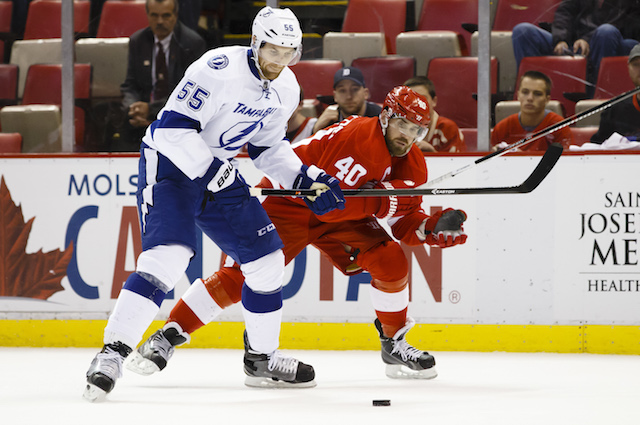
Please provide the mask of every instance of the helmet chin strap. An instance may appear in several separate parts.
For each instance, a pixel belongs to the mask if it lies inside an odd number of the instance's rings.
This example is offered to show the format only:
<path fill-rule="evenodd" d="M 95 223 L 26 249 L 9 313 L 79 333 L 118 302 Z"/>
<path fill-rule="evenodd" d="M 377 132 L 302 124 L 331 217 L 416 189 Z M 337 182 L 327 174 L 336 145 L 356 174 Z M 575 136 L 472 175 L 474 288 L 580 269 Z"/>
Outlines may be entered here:
<path fill-rule="evenodd" d="M 379 116 L 379 118 L 382 129 L 383 136 L 386 136 L 386 132 L 389 122 L 389 118 L 386 110 L 383 110 Z"/>
<path fill-rule="evenodd" d="M 259 63 L 258 57 L 258 53 L 257 49 L 251 49 L 253 50 L 253 54 L 251 59 L 253 60 L 255 65 L 262 80 L 268 80 L 265 76 L 263 72 Z"/>

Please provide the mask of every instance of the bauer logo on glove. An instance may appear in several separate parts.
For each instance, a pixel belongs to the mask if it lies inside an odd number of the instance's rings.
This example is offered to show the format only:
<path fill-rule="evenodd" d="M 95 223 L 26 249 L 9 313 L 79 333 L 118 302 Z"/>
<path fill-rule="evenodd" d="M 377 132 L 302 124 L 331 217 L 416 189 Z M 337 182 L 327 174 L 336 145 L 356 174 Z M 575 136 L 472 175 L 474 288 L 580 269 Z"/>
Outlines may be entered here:
<path fill-rule="evenodd" d="M 462 225 L 467 218 L 466 213 L 462 210 L 456 210 L 448 208 L 442 211 L 439 211 L 427 219 L 423 221 L 416 231 L 418 238 L 430 245 L 444 248 L 466 243 L 467 236 L 464 232 Z"/>

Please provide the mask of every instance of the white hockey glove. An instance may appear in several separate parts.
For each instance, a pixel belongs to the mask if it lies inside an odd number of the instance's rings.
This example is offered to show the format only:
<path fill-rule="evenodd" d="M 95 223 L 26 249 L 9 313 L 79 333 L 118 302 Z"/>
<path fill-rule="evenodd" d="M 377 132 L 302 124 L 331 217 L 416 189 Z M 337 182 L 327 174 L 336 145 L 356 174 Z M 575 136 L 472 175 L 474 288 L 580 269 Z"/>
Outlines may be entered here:
<path fill-rule="evenodd" d="M 212 165 L 212 167 L 218 167 L 213 176 L 207 184 L 206 189 L 214 193 L 220 191 L 230 186 L 235 180 L 237 176 L 237 171 L 231 162 L 225 159 L 214 158 Z"/>
<path fill-rule="evenodd" d="M 248 186 L 242 177 L 241 177 L 232 163 L 225 159 L 214 158 L 212 164 L 206 174 L 200 179 L 201 184 L 205 185 L 205 189 L 208 193 L 208 199 L 223 205 L 235 205 L 250 197 Z"/>

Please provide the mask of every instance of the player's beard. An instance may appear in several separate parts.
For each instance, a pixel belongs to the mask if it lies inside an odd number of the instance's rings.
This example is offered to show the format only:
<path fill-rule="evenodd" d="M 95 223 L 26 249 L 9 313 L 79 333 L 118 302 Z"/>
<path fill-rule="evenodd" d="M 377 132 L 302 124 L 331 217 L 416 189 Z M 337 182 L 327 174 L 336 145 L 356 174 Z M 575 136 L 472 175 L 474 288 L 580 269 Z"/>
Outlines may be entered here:
<path fill-rule="evenodd" d="M 396 157 L 401 157 L 406 155 L 410 150 L 413 143 L 405 137 L 397 137 L 397 138 L 386 140 L 386 144 L 388 149 L 391 156 Z"/>
<path fill-rule="evenodd" d="M 270 80 L 275 80 L 280 74 L 285 67 L 285 66 L 272 63 L 264 63 L 261 67 L 262 72 L 265 78 L 266 78 Z"/>

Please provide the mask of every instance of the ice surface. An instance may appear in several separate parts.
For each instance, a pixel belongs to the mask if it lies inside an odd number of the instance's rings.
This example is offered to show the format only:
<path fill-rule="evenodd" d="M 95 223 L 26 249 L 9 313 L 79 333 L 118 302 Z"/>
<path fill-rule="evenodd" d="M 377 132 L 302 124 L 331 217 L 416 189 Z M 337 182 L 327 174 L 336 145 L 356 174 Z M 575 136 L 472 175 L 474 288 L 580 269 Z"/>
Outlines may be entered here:
<path fill-rule="evenodd" d="M 76 348 L 0 348 L 0 416 L 2 424 L 40 424 L 89 425 L 113 424 L 168 425 L 200 424 L 313 425 L 318 424 L 341 425 L 460 424 L 613 425 L 640 424 L 640 357 L 584 354 L 435 352 L 439 377 L 428 381 L 387 379 L 378 351 L 286 351 L 315 367 L 318 387 L 310 389 L 257 389 L 245 387 L 241 350 L 179 349 L 164 371 L 149 377 L 139 376 L 126 369 L 105 403 L 93 404 L 83 401 L 84 375 L 98 349 Z M 372 399 L 391 399 L 390 407 L 372 407 Z"/>

